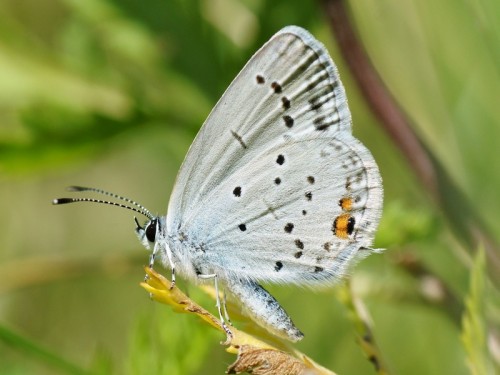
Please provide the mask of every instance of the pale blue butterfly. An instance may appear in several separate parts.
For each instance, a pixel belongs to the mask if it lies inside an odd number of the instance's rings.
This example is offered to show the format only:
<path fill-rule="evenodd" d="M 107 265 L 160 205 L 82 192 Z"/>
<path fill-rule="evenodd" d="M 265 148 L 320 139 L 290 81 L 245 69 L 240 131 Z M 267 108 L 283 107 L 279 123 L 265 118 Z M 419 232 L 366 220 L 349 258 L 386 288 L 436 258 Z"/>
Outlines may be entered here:
<path fill-rule="evenodd" d="M 337 282 L 352 264 L 374 251 L 371 247 L 382 211 L 383 191 L 379 169 L 367 148 L 352 136 L 350 114 L 344 89 L 335 66 L 323 45 L 304 29 L 290 25 L 278 32 L 253 56 L 220 99 L 193 142 L 179 172 L 170 200 L 167 215 L 156 217 L 142 206 L 126 198 L 97 189 L 76 187 L 71 190 L 103 193 L 128 202 L 135 207 L 89 198 L 65 198 L 54 200 L 54 204 L 89 201 L 111 204 L 129 208 L 148 217 L 149 221 L 142 227 L 136 220 L 136 232 L 146 248 L 153 247 L 150 266 L 158 255 L 163 263 L 171 268 L 174 282 L 176 272 L 195 282 L 213 278 L 217 291 L 219 281 L 238 300 L 253 319 L 274 334 L 292 341 L 300 340 L 303 336 L 282 307 L 258 282 L 282 283 L 313 287 Z M 230 330 L 224 321 L 219 296 L 217 302 L 220 319 L 229 336 Z"/>

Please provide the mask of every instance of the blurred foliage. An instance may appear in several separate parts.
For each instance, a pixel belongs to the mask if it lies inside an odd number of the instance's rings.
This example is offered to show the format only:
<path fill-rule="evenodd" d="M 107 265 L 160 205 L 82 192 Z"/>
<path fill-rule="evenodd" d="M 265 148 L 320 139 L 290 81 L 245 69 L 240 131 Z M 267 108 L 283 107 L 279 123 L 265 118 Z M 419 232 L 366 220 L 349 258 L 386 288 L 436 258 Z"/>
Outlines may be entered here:
<path fill-rule="evenodd" d="M 477 254 L 471 273 L 470 288 L 469 293 L 466 298 L 466 310 L 463 317 L 462 324 L 463 325 L 462 338 L 467 354 L 468 364 L 472 374 L 477 375 L 493 373 L 493 367 L 489 357 L 486 345 L 488 332 L 484 312 L 485 303 L 484 302 L 486 281 L 485 278 L 485 256 L 484 251 L 482 248 Z"/>
<path fill-rule="evenodd" d="M 319 3 L 299 1 L 229 0 L 119 0 L 3 0 L 0 4 L 0 207 L 4 213 L 0 219 L 0 325 L 0 374 L 49 374 L 96 373 L 221 374 L 232 359 L 217 343 L 220 339 L 203 326 L 149 302 L 139 287 L 147 254 L 135 240 L 131 215 L 104 207 L 51 207 L 50 202 L 66 185 L 78 184 L 102 187 L 140 200 L 146 207 L 164 214 L 177 170 L 191 141 L 216 101 L 254 51 L 281 27 L 291 24 L 302 25 L 323 41 L 336 61 L 348 95 L 356 134 L 372 151 L 381 169 L 386 193 L 384 215 L 375 245 L 388 250 L 365 260 L 352 273 L 354 294 L 363 299 L 373 323 L 373 331 L 390 374 L 471 374 L 470 362 L 483 367 L 479 353 L 498 372 L 500 311 L 498 291 L 488 285 L 479 257 L 474 263 L 457 241 L 406 164 L 366 108 L 334 44 Z M 443 1 L 417 0 L 398 2 L 383 0 L 350 1 L 353 20 L 376 68 L 394 96 L 417 125 L 417 131 L 467 195 L 496 239 L 500 241 L 500 161 L 497 144 L 500 134 L 500 3 L 496 0 Z M 340 374 L 370 374 L 374 371 L 357 345 L 356 332 L 334 291 L 312 292 L 284 287 L 268 286 L 307 336 L 297 347 L 320 364 Z M 209 309 L 214 302 L 199 295 L 196 300 Z"/>
<path fill-rule="evenodd" d="M 145 369 L 150 369 L 156 374 L 168 374 L 177 375 L 203 373 L 203 369 L 207 356 L 214 347 L 210 342 L 217 342 L 218 337 L 199 325 L 183 316 L 175 315 L 168 316 L 163 309 L 155 309 L 154 313 L 149 312 L 143 316 L 139 316 L 131 341 L 124 373 L 132 375 L 144 374 Z M 165 319 L 175 319 L 176 324 L 172 325 L 163 324 Z"/>

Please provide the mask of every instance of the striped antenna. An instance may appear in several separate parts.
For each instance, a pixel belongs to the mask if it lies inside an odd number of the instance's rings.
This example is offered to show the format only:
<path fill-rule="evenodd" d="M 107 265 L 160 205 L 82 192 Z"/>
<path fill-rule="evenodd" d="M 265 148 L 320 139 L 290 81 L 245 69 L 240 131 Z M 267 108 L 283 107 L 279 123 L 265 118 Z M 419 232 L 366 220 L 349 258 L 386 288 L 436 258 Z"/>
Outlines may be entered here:
<path fill-rule="evenodd" d="M 66 204 L 70 203 L 83 202 L 88 202 L 104 204 L 111 205 L 119 207 L 128 209 L 143 215 L 151 220 L 155 218 L 150 211 L 140 204 L 132 200 L 110 192 L 101 189 L 95 188 L 76 186 L 71 186 L 66 189 L 69 191 L 76 192 L 89 191 L 109 196 L 126 202 L 136 207 L 134 207 L 120 203 L 104 200 L 92 198 L 61 198 L 55 199 L 51 202 L 55 205 Z"/>

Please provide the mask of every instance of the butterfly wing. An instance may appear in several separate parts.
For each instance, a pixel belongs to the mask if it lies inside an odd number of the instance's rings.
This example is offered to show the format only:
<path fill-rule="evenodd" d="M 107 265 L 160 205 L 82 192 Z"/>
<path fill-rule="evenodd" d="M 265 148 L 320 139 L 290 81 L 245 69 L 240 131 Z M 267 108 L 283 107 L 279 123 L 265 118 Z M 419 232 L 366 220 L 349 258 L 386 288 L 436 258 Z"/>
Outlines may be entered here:
<path fill-rule="evenodd" d="M 344 90 L 335 67 L 325 48 L 304 29 L 292 26 L 280 31 L 254 55 L 229 87 L 211 113 L 193 143 L 180 170 L 170 201 L 167 218 L 167 229 L 173 253 L 203 269 L 227 278 L 237 275 L 251 279 L 305 284 L 337 279 L 356 256 L 369 251 L 359 250 L 371 246 L 382 208 L 382 186 L 379 171 L 369 151 L 351 134 L 351 118 Z"/>

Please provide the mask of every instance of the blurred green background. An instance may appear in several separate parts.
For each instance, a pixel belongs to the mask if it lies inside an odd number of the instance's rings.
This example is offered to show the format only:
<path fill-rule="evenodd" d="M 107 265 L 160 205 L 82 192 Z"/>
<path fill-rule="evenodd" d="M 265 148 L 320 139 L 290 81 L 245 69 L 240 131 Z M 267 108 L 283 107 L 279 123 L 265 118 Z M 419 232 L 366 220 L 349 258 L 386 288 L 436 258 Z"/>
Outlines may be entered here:
<path fill-rule="evenodd" d="M 280 28 L 291 23 L 305 27 L 326 45 L 338 67 L 348 95 L 356 136 L 371 149 L 381 169 L 386 193 L 384 214 L 375 246 L 388 249 L 365 260 L 352 273 L 353 288 L 366 304 L 384 360 L 393 374 L 471 374 L 466 362 L 472 350 L 463 343 L 462 308 L 470 290 L 471 249 L 463 249 L 451 233 L 440 212 L 365 105 L 337 48 L 320 3 L 303 1 L 225 0 L 84 0 L 0 0 L 0 298 L 0 374 L 221 374 L 235 358 L 217 344 L 224 337 L 188 316 L 173 313 L 168 307 L 151 302 L 139 284 L 149 255 L 136 240 L 131 212 L 93 205 L 51 206 L 51 199 L 68 195 L 63 188 L 69 185 L 97 186 L 136 199 L 155 213 L 164 214 L 177 171 L 190 144 L 210 110 L 249 57 Z M 410 0 L 406 1 L 362 0 L 348 2 L 354 23 L 374 65 L 395 98 L 413 120 L 417 132 L 474 205 L 486 228 L 500 241 L 500 151 L 500 3 L 496 0 Z M 335 289 L 320 292 L 273 286 L 269 287 L 307 337 L 296 346 L 324 366 L 340 374 L 373 374 L 372 365 L 364 358 L 345 308 L 336 297 Z M 500 316 L 496 291 L 487 283 L 472 299 L 479 338 L 476 348 L 487 360 L 488 323 Z M 425 277 L 414 277 L 400 261 L 407 258 L 426 270 Z M 213 310 L 213 302 L 193 288 L 183 284 L 202 305 Z M 485 281 L 482 267 L 474 276 Z"/>

